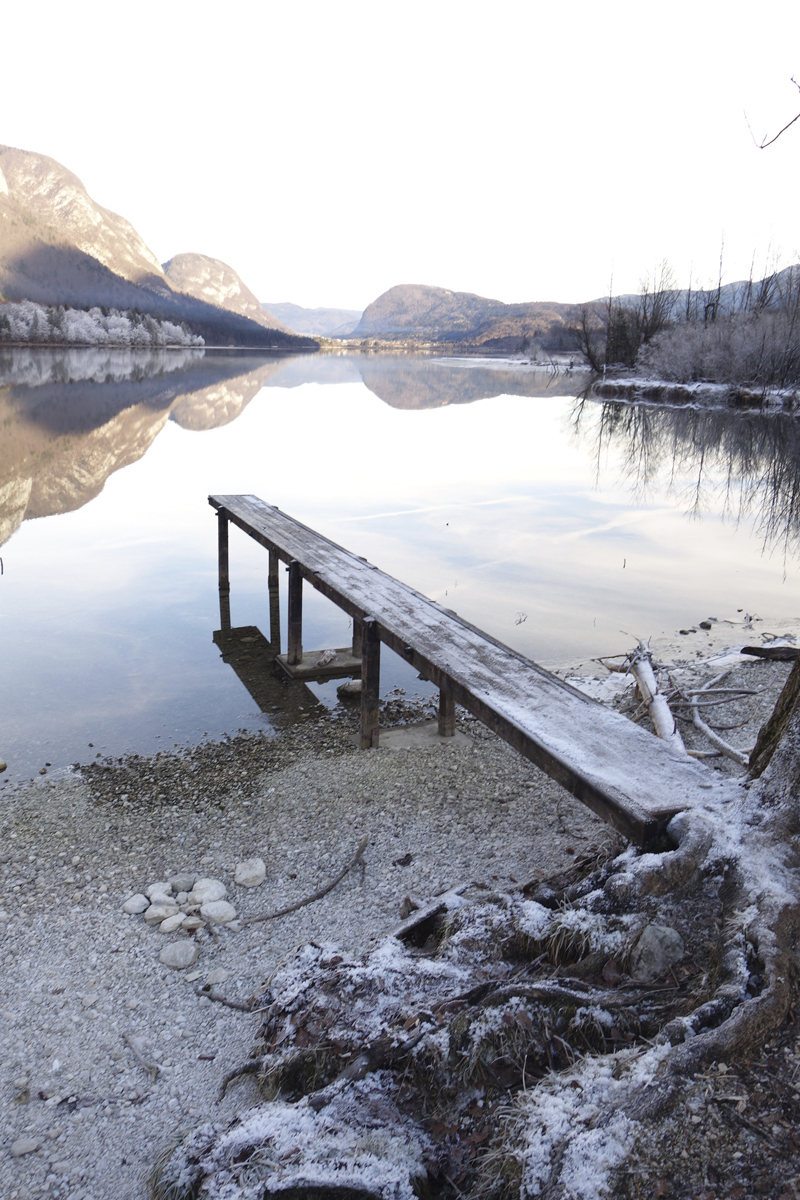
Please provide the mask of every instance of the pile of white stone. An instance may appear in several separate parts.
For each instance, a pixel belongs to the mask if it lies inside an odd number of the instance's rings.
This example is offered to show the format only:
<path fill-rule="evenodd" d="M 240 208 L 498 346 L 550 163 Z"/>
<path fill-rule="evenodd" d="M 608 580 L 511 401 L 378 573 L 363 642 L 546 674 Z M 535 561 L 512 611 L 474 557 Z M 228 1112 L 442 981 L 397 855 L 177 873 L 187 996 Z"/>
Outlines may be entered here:
<path fill-rule="evenodd" d="M 122 904 L 122 911 L 131 915 L 143 915 L 145 923 L 165 934 L 179 933 L 192 935 L 209 926 L 221 926 L 236 933 L 240 927 L 235 906 L 226 899 L 228 892 L 224 882 L 210 877 L 199 877 L 189 872 L 177 874 L 168 880 L 151 883 L 142 893 L 131 896 Z M 167 944 L 158 956 L 163 964 L 176 969 L 182 969 L 191 965 L 197 960 L 199 949 L 194 937 Z M 259 886 L 266 878 L 266 867 L 263 859 L 255 858 L 236 864 L 233 882 L 238 886 L 252 888 Z"/>

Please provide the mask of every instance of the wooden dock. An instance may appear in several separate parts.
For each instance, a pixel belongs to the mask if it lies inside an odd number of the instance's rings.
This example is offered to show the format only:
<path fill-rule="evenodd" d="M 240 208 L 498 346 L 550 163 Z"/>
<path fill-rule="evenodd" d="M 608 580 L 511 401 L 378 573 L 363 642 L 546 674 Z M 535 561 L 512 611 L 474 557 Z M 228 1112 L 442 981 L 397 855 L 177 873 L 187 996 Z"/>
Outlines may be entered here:
<path fill-rule="evenodd" d="M 361 747 L 367 749 L 379 746 L 378 714 L 381 642 L 387 645 L 440 689 L 439 733 L 446 737 L 455 731 L 455 707 L 458 703 L 629 838 L 646 847 L 655 842 L 673 815 L 689 807 L 736 795 L 736 786 L 699 762 L 675 757 L 665 742 L 592 699 L 430 599 L 252 495 L 215 495 L 208 497 L 218 516 L 219 580 L 221 599 L 229 593 L 228 528 L 232 522 L 269 551 L 270 642 L 278 643 L 278 562 L 288 563 L 288 651 L 281 659 L 289 672 L 306 664 L 302 643 L 302 593 L 304 580 L 354 618 L 351 674 L 361 665 Z"/>

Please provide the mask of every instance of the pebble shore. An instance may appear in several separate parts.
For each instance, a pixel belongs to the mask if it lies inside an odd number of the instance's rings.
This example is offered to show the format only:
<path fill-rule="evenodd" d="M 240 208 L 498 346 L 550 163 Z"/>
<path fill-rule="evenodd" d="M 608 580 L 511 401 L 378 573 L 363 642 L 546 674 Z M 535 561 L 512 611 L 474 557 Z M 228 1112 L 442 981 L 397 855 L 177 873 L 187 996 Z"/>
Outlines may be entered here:
<path fill-rule="evenodd" d="M 348 952 L 366 951 L 398 923 L 404 897 L 425 898 L 470 880 L 505 889 L 561 870 L 589 848 L 619 845 L 612 831 L 551 780 L 471 719 L 459 716 L 459 736 L 420 747 L 359 752 L 354 745 L 355 714 L 316 713 L 276 737 L 259 732 L 149 758 L 101 761 L 56 779 L 49 776 L 3 795 L 0 864 L 0 1161 L 3 1199 L 144 1200 L 153 1156 L 179 1132 L 209 1119 L 222 1124 L 254 1101 L 253 1083 L 242 1084 L 217 1103 L 219 1080 L 246 1057 L 259 1018 L 221 1006 L 199 990 L 210 981 L 230 999 L 245 1000 L 304 942 L 335 943 Z M 179 876 L 219 880 L 227 895 L 219 901 L 236 909 L 233 921 L 179 921 L 199 914 L 188 889 L 160 896 L 179 911 L 167 931 L 122 907 L 133 897 Z M 349 861 L 364 834 L 370 839 L 361 864 L 322 900 L 277 920 L 248 926 L 245 918 L 293 904 L 323 886 Z M 169 945 L 190 965 L 174 970 L 159 960 Z M 418 720 L 414 706 L 395 706 L 394 719 Z M 236 868 L 250 861 L 249 886 L 236 882 Z M 266 866 L 264 881 L 253 884 L 252 859 Z"/>

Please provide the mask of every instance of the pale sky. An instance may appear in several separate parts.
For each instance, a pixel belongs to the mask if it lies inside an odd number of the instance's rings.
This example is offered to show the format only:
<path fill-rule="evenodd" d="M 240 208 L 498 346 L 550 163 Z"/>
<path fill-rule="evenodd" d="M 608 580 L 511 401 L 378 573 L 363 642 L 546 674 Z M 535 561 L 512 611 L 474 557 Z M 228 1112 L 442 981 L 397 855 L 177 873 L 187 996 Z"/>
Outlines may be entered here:
<path fill-rule="evenodd" d="M 775 132 L 800 110 L 800 8 L 787 0 L 760 4 L 713 0 L 669 3 L 435 0 L 392 2 L 207 0 L 12 4 L 2 4 L 2 143 L 48 154 L 75 171 L 97 201 L 127 217 L 162 261 L 181 251 L 204 252 L 230 263 L 262 300 L 361 308 L 397 282 L 428 283 L 508 300 L 578 300 L 605 293 L 612 271 L 616 291 L 636 290 L 643 273 L 666 257 L 682 283 L 715 281 L 721 241 L 725 240 L 725 279 L 746 278 L 754 252 L 757 271 L 774 251 L 785 265 L 800 258 L 797 182 L 800 175 L 800 122 L 767 151 L 755 148 L 743 112 L 759 138 Z"/>

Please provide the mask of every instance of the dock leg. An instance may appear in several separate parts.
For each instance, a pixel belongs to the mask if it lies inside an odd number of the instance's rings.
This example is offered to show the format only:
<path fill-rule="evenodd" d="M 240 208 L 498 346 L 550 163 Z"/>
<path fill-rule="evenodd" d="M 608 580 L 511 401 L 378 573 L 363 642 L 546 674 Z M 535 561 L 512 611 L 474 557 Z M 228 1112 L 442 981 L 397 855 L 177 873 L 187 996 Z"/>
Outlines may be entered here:
<path fill-rule="evenodd" d="M 301 663 L 303 654 L 302 645 L 302 586 L 303 582 L 300 563 L 296 560 L 292 560 L 289 565 L 288 608 L 288 638 L 287 663 L 291 666 Z"/>
<path fill-rule="evenodd" d="M 453 737 L 455 733 L 455 701 L 452 691 L 445 684 L 440 690 L 438 720 L 438 734 L 442 737 Z"/>
<path fill-rule="evenodd" d="M 352 652 L 353 658 L 360 658 L 362 654 L 362 647 L 364 632 L 364 625 L 361 618 L 353 617 L 353 631 Z"/>
<path fill-rule="evenodd" d="M 361 702 L 361 750 L 377 748 L 379 744 L 379 700 L 380 678 L 380 638 L 376 618 L 369 617 L 364 619 L 361 652 L 361 677 L 362 681 Z"/>
<path fill-rule="evenodd" d="M 223 507 L 217 510 L 218 526 L 218 556 L 219 588 L 220 592 L 230 593 L 229 571 L 229 543 L 228 534 L 229 526 L 227 510 Z"/>
<path fill-rule="evenodd" d="M 220 619 L 220 630 L 228 634 L 231 629 L 231 619 L 230 596 L 229 591 L 220 588 L 219 593 Z"/>
<path fill-rule="evenodd" d="M 276 654 L 280 654 L 280 610 L 279 587 L 279 560 L 277 552 L 269 550 L 268 588 L 269 596 L 270 630 L 270 642 L 275 650 Z"/>

